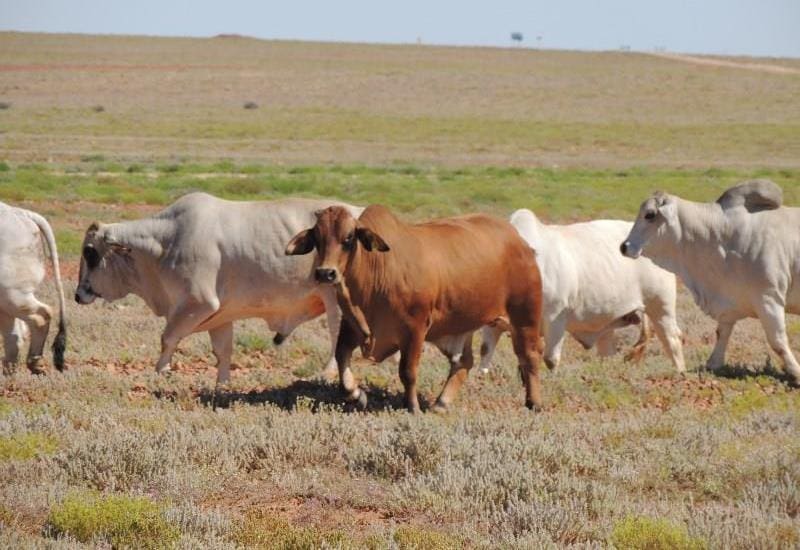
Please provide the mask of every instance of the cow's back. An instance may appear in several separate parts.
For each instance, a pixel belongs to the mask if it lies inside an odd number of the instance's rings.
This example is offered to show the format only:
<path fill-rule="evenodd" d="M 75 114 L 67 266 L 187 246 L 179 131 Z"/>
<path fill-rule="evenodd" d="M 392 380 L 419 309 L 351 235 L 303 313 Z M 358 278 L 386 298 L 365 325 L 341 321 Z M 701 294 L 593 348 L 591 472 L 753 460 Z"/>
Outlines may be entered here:
<path fill-rule="evenodd" d="M 418 224 L 404 224 L 383 207 L 369 206 L 362 215 L 359 222 L 377 233 L 389 244 L 390 251 L 371 256 L 370 276 L 375 273 L 375 263 L 380 263 L 379 274 L 380 284 L 389 289 L 395 302 L 390 306 L 401 315 L 431 306 L 429 338 L 434 339 L 439 336 L 472 331 L 504 314 L 507 303 L 513 293 L 533 292 L 538 282 L 538 270 L 533 252 L 508 222 L 479 214 L 444 219 Z M 386 313 L 372 309 L 368 314 L 379 323 Z"/>

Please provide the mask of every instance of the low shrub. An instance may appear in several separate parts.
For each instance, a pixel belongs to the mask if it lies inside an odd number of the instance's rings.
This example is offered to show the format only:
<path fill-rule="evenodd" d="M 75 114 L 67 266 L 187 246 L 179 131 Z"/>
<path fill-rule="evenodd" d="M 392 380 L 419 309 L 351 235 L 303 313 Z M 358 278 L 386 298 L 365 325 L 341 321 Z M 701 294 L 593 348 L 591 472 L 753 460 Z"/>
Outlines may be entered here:
<path fill-rule="evenodd" d="M 700 538 L 691 537 L 685 527 L 673 524 L 667 520 L 628 516 L 614 526 L 611 536 L 611 543 L 620 550 L 701 550 L 707 548 L 706 542 Z"/>

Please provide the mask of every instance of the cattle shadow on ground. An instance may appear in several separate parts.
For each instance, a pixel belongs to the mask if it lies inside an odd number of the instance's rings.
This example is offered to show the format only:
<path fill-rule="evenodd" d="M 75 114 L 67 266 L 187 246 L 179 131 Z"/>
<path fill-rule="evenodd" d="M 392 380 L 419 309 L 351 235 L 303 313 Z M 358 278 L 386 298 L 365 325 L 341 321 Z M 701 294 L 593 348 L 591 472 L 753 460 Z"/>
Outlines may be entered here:
<path fill-rule="evenodd" d="M 776 367 L 769 358 L 763 365 L 746 364 L 740 363 L 727 364 L 715 371 L 703 370 L 702 372 L 721 378 L 734 379 L 744 379 L 765 376 L 788 385 L 793 385 L 794 381 L 790 375 L 783 370 Z"/>
<path fill-rule="evenodd" d="M 345 403 L 343 394 L 337 385 L 321 381 L 298 380 L 285 387 L 246 391 L 216 390 L 212 388 L 203 388 L 198 394 L 198 399 L 202 405 L 212 408 L 228 408 L 235 403 L 251 405 L 271 404 L 288 411 L 307 409 L 313 412 L 328 410 L 341 410 L 345 412 L 352 412 L 357 410 L 353 404 Z M 384 388 L 371 385 L 361 386 L 362 390 L 366 392 L 368 400 L 366 412 L 374 412 L 405 409 L 402 393 L 391 393 Z M 427 408 L 421 399 L 423 410 Z"/>

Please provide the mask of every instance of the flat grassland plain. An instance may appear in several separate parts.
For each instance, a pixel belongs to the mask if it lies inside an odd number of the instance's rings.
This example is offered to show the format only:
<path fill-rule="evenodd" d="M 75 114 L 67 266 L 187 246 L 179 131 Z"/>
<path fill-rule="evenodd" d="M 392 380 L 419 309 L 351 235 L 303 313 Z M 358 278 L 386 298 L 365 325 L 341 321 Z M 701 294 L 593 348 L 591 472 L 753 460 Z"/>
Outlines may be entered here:
<path fill-rule="evenodd" d="M 673 369 L 654 340 L 641 364 L 604 360 L 569 341 L 563 366 L 542 376 L 546 411 L 535 415 L 525 410 L 513 354 L 504 338 L 489 375 L 473 372 L 451 414 L 410 416 L 401 409 L 396 366 L 356 361 L 355 372 L 370 396 L 369 412 L 345 413 L 335 385 L 315 379 L 329 347 L 321 320 L 301 327 L 279 351 L 261 322 L 238 323 L 231 386 L 215 400 L 213 362 L 206 336 L 196 334 L 181 346 L 172 375 L 160 378 L 152 373 L 162 325 L 136 297 L 82 308 L 69 302 L 68 372 L 33 378 L 24 369 L 0 382 L 0 547 L 74 547 L 84 543 L 117 547 L 412 548 L 509 547 L 772 548 L 800 546 L 800 393 L 788 388 L 755 321 L 738 325 L 722 374 L 698 372 L 714 342 L 714 325 L 681 290 L 679 312 L 690 374 L 682 378 Z M 411 220 L 476 211 L 504 216 L 524 205 L 553 223 L 608 216 L 632 219 L 642 199 L 658 188 L 697 200 L 712 200 L 726 187 L 748 177 L 769 177 L 784 187 L 787 204 L 800 204 L 800 61 L 776 59 L 667 58 L 644 54 L 270 42 L 235 37 L 192 39 L 0 33 L 0 200 L 34 209 L 49 217 L 57 233 L 69 300 L 74 289 L 82 233 L 92 220 L 115 221 L 149 215 L 191 189 L 235 199 L 268 199 L 291 195 L 337 197 L 359 204 L 386 203 Z M 433 400 L 448 370 L 444 357 L 428 349 L 421 367 L 422 400 Z M 800 349 L 800 321 L 789 318 L 792 347 Z M 41 294 L 55 305 L 51 282 Z M 623 348 L 636 338 L 629 330 Z"/>

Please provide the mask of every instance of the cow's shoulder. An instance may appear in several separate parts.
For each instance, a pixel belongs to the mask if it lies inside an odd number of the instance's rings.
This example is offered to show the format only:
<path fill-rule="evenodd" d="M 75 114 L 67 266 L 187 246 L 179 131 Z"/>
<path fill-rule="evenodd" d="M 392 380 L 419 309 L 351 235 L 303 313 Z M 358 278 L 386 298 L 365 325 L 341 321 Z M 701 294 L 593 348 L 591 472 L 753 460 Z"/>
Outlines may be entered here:
<path fill-rule="evenodd" d="M 781 187 L 770 180 L 764 179 L 755 179 L 746 181 L 728 189 L 715 201 L 725 210 L 742 206 L 749 212 L 757 212 L 765 210 L 771 210 L 779 208 L 782 204 L 783 196 Z"/>

